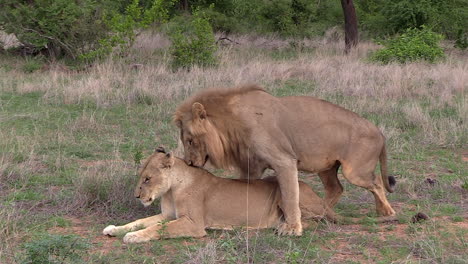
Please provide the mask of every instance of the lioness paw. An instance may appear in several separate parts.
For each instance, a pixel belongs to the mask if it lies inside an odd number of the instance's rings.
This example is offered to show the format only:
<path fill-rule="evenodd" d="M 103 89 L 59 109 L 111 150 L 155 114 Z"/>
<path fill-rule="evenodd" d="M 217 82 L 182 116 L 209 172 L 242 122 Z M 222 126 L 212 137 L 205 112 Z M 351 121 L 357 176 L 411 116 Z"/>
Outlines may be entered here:
<path fill-rule="evenodd" d="M 124 236 L 123 241 L 125 243 L 137 243 L 146 242 L 150 240 L 150 238 L 142 235 L 138 232 L 129 232 L 131 233 L 128 233 Z"/>
<path fill-rule="evenodd" d="M 302 226 L 299 222 L 299 224 L 292 225 L 287 223 L 281 223 L 278 228 L 277 230 L 279 235 L 284 235 L 293 236 L 291 235 L 297 236 L 301 236 L 302 234 Z"/>
<path fill-rule="evenodd" d="M 104 229 L 102 233 L 103 233 L 103 235 L 115 236 L 117 228 L 115 225 L 110 225 L 108 226 Z"/>

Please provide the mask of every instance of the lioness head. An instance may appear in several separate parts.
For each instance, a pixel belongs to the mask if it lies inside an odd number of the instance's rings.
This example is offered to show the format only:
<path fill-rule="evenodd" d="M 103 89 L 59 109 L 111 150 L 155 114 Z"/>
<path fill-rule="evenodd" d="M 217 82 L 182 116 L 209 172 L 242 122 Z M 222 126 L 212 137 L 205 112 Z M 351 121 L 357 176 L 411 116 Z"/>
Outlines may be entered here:
<path fill-rule="evenodd" d="M 150 205 L 153 201 L 161 196 L 169 190 L 171 186 L 170 170 L 174 163 L 174 158 L 170 153 L 166 153 L 163 147 L 159 147 L 152 155 L 143 162 L 141 167 L 139 170 L 139 180 L 134 193 L 135 197 L 140 200 L 145 207 Z"/>
<path fill-rule="evenodd" d="M 176 114 L 175 121 L 180 130 L 180 138 L 184 147 L 184 159 L 187 164 L 191 166 L 203 167 L 209 158 L 207 147 L 205 140 L 216 140 L 214 135 L 210 135 L 209 131 L 206 127 L 210 125 L 207 119 L 207 115 L 203 105 L 197 102 L 192 105 L 191 118 L 183 118 Z"/>

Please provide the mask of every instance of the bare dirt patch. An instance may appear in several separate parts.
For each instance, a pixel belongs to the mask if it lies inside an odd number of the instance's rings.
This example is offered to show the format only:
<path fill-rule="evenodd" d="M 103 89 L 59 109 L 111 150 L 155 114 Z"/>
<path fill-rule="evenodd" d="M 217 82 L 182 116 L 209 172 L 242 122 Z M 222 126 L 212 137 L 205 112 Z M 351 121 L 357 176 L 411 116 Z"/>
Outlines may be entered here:
<path fill-rule="evenodd" d="M 120 240 L 115 237 L 104 236 L 90 228 L 96 225 L 96 219 L 93 217 L 84 217 L 68 216 L 64 218 L 70 222 L 70 226 L 66 227 L 55 227 L 49 230 L 50 233 L 63 234 L 74 234 L 89 240 L 93 246 L 91 253 L 103 254 L 107 254 L 111 252 L 117 248 L 113 243 Z"/>

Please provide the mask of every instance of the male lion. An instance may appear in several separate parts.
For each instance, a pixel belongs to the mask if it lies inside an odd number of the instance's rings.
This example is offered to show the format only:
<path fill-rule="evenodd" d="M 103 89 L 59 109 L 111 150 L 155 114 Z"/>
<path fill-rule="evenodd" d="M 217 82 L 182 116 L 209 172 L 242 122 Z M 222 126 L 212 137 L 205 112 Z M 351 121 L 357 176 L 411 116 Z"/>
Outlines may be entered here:
<path fill-rule="evenodd" d="M 393 177 L 387 175 L 385 138 L 376 126 L 352 112 L 328 102 L 307 96 L 274 97 L 255 85 L 233 89 L 216 89 L 203 91 L 188 99 L 178 107 L 173 119 L 180 130 L 180 137 L 184 147 L 184 158 L 187 164 L 202 167 L 209 160 L 215 167 L 228 168 L 234 167 L 240 170 L 242 178 L 256 179 L 261 177 L 265 169 L 270 168 L 276 172 L 281 190 L 286 222 L 280 225 L 278 230 L 280 234 L 302 235 L 302 228 L 300 220 L 298 170 L 318 173 L 325 187 L 325 199 L 330 207 L 334 206 L 344 190 L 337 177 L 338 168 L 342 166 L 343 175 L 352 184 L 365 188 L 372 192 L 375 198 L 377 212 L 384 216 L 395 215 L 394 211 L 386 199 L 385 190 L 392 192 L 395 181 Z M 381 176 L 375 176 L 374 171 L 379 160 L 381 167 Z"/>
<path fill-rule="evenodd" d="M 222 229 L 230 229 L 237 226 L 246 226 L 252 228 L 273 228 L 282 222 L 283 214 L 281 209 L 283 205 L 278 184 L 274 179 L 266 180 L 253 180 L 249 183 L 245 180 L 236 180 L 217 177 L 202 168 L 189 166 L 182 160 L 159 148 L 144 163 L 139 173 L 140 177 L 134 195 L 146 206 L 150 205 L 156 198 L 161 197 L 161 214 L 138 220 L 122 226 L 110 225 L 103 230 L 103 234 L 112 236 L 118 233 L 132 231 L 141 226 L 145 229 L 128 233 L 124 236 L 124 242 L 129 243 L 143 242 L 164 237 L 170 238 L 179 237 L 201 237 L 206 235 L 205 228 Z M 326 218 L 332 221 L 342 220 L 314 192 L 307 184 L 299 181 L 300 197 L 299 203 L 303 220 Z"/>

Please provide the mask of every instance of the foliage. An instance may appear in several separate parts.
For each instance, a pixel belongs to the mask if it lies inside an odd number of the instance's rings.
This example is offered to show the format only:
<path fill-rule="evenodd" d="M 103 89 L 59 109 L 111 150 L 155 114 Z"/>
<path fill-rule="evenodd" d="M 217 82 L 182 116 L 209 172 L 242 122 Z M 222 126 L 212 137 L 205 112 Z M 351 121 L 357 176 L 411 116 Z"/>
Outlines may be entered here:
<path fill-rule="evenodd" d="M 170 52 L 172 59 L 172 66 L 174 69 L 183 68 L 189 68 L 194 65 L 198 65 L 203 67 L 208 66 L 212 66 L 217 64 L 216 51 L 217 49 L 212 28 L 208 20 L 205 16 L 203 12 L 197 11 L 194 14 L 193 18 L 187 22 L 186 19 L 175 21 L 175 25 L 169 28 L 168 34 L 172 42 Z"/>
<path fill-rule="evenodd" d="M 114 51 L 118 54 L 125 54 L 134 43 L 137 34 L 136 32 L 143 29 L 156 22 L 163 23 L 167 22 L 169 15 L 169 10 L 175 2 L 175 0 L 154 0 L 151 6 L 147 9 L 141 8 L 139 0 L 134 0 L 124 9 L 126 10 L 122 13 L 115 11 L 110 15 L 105 15 L 104 20 L 106 25 L 109 29 L 110 33 L 106 37 L 99 40 L 99 48 L 86 53 L 81 56 L 82 59 L 91 60 L 98 58 L 102 58 Z"/>
<path fill-rule="evenodd" d="M 463 50 L 467 48 L 468 46 L 468 37 L 466 32 L 465 32 L 461 29 L 459 29 L 455 43 L 455 47 L 459 48 Z"/>
<path fill-rule="evenodd" d="M 22 70 L 26 73 L 31 73 L 36 71 L 42 68 L 43 64 L 39 59 L 35 58 L 31 59 L 27 59 L 22 68 Z"/>
<path fill-rule="evenodd" d="M 105 26 L 100 18 L 103 9 L 92 0 L 75 1 L 63 0 L 39 0 L 35 1 L 21 0 L 2 0 L 0 12 L 0 25 L 8 33 L 13 33 L 33 54 L 45 50 L 50 57 L 56 57 L 67 56 L 73 58 L 77 58 L 80 54 L 93 49 L 98 45 L 98 41 L 105 33 Z"/>
<path fill-rule="evenodd" d="M 103 1 L 85 0 L 81 1 L 55 0 L 22 1 L 10 0 L 1 0 L 2 6 L 0 13 L 0 26 L 4 28 L 7 33 L 14 33 L 33 55 L 46 50 L 46 55 L 55 58 L 67 57 L 74 59 L 78 58 L 88 60 L 105 57 L 116 48 L 118 54 L 125 53 L 135 40 L 137 31 L 143 29 L 156 22 L 165 23 L 169 17 L 169 12 L 176 0 L 153 0 L 150 5 L 146 0 L 143 4 L 148 8 L 143 8 L 139 0 L 133 0 L 127 5 L 125 0 L 115 1 L 107 0 Z"/>
<path fill-rule="evenodd" d="M 220 1 L 212 0 L 199 0 L 192 3 L 192 7 L 202 9 L 210 19 L 215 30 L 227 32 L 227 33 L 234 32 L 246 33 L 254 31 L 260 33 L 278 33 L 284 36 L 310 36 L 323 34 L 327 28 L 342 23 L 342 10 L 339 2 L 331 1 L 282 0 L 264 1 L 234 0 L 224 0 Z M 213 9 L 208 7 L 213 5 Z"/>
<path fill-rule="evenodd" d="M 423 26 L 422 29 L 418 29 L 414 28 L 406 30 L 406 32 L 397 37 L 389 40 L 384 43 L 385 47 L 371 55 L 372 60 L 381 62 L 385 64 L 394 61 L 401 63 L 409 62 L 419 60 L 425 60 L 430 62 L 434 62 L 438 59 L 443 57 L 444 55 L 443 49 L 439 46 L 439 42 L 442 40 L 443 36 L 433 32 L 428 28 Z"/>
<path fill-rule="evenodd" d="M 135 165 L 137 166 L 141 164 L 141 160 L 143 159 L 143 153 L 141 149 L 139 148 L 134 150 L 134 154 L 133 156 Z"/>
<path fill-rule="evenodd" d="M 26 252 L 26 257 L 23 263 L 39 264 L 62 263 L 78 263 L 82 262 L 81 256 L 90 246 L 88 242 L 77 236 L 73 235 L 54 235 L 48 234 L 42 236 L 37 239 L 27 243 L 23 246 Z"/>
<path fill-rule="evenodd" d="M 396 0 L 392 1 L 378 0 L 356 0 L 355 2 L 359 20 L 362 28 L 370 33 L 374 36 L 380 36 L 391 35 L 404 32 L 409 28 L 420 28 L 424 25 L 431 27 L 436 32 L 443 34 L 450 39 L 456 39 L 460 31 L 465 34 L 468 27 L 468 9 L 466 8 L 467 0 Z"/>

